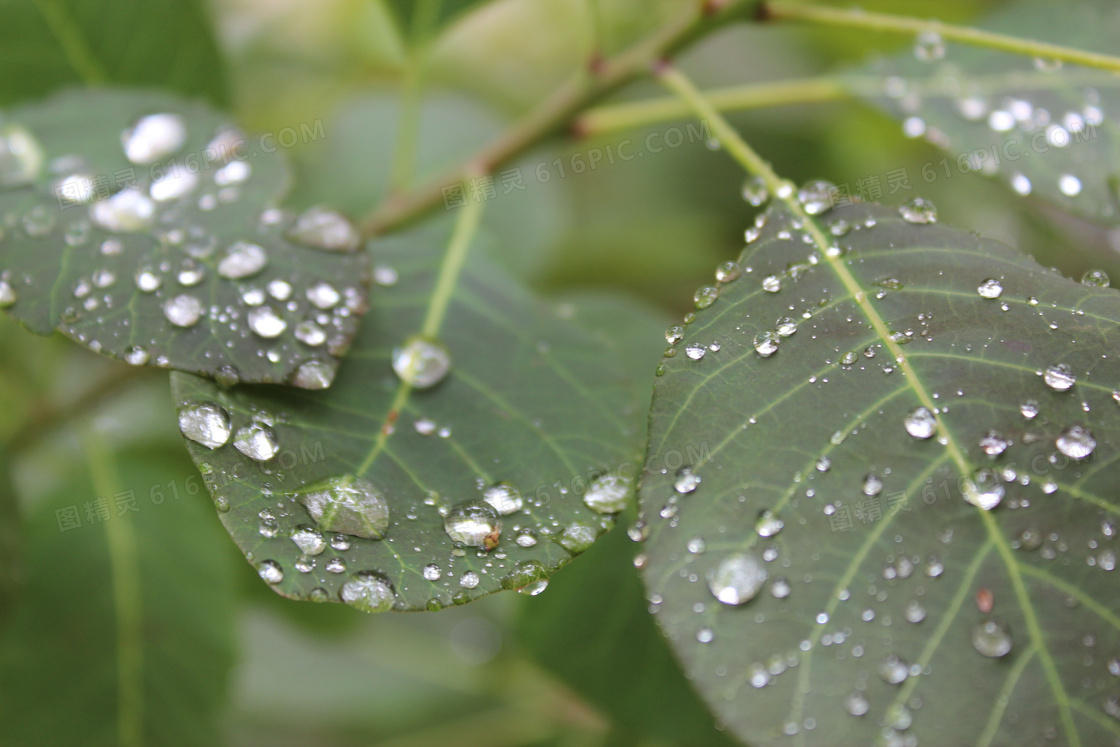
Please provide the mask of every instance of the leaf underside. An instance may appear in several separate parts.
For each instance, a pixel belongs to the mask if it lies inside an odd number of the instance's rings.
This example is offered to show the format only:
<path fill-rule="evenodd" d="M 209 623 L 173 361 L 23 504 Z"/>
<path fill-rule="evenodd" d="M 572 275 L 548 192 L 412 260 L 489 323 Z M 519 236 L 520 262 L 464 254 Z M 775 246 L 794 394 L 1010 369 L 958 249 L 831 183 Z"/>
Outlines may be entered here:
<path fill-rule="evenodd" d="M 55 329 L 95 351 L 114 358 L 248 382 L 289 381 L 303 363 L 316 361 L 332 374 L 367 304 L 365 253 L 322 252 L 293 242 L 284 236 L 294 217 L 276 208 L 291 178 L 275 135 L 248 139 L 207 106 L 159 93 L 101 90 L 69 92 L 7 112 L 0 119 L 0 128 L 20 128 L 34 136 L 43 152 L 35 182 L 0 190 L 0 277 L 16 297 L 6 310 L 34 333 L 49 334 Z M 148 226 L 132 231 L 110 230 L 93 219 L 96 209 L 115 197 L 133 180 L 144 195 L 178 178 L 197 179 L 197 184 L 177 198 L 158 202 Z M 179 114 L 188 126 L 184 145 L 150 166 L 129 163 L 122 146 L 122 133 L 141 117 L 158 113 Z M 267 262 L 259 271 L 234 280 L 219 273 L 224 258 L 241 241 L 262 248 Z M 175 326 L 165 309 L 179 297 L 199 303 L 199 317 L 188 326 Z M 265 308 L 284 321 L 283 332 L 266 338 L 251 330 L 250 315 Z M 309 302 L 307 291 L 320 283 L 328 283 L 342 299 L 331 308 L 322 309 Z M 313 322 L 323 333 L 315 346 L 301 341 L 295 333 L 300 322 Z M 138 277 L 145 269 L 160 281 L 155 291 L 143 291 Z M 248 177 L 227 170 L 247 165 Z"/>
<path fill-rule="evenodd" d="M 785 208 L 771 208 L 760 236 L 743 250 L 743 274 L 688 326 L 678 355 L 665 359 L 652 405 L 649 456 L 699 453 L 691 468 L 700 481 L 692 493 L 677 492 L 679 460 L 652 463 L 639 500 L 649 528 L 645 580 L 659 620 L 695 685 L 724 722 L 750 744 L 907 744 L 1033 744 L 1056 738 L 1060 744 L 1107 744 L 1120 735 L 1115 706 L 1120 687 L 1107 662 L 1120 651 L 1120 578 L 1115 574 L 1116 462 L 1120 453 L 1120 411 L 1112 393 L 1120 379 L 1120 295 L 1066 280 L 1007 247 L 939 224 L 913 225 L 889 208 L 858 204 L 812 219 L 845 253 L 830 259 L 802 239 L 803 231 Z M 719 602 L 708 585 L 715 567 L 737 552 L 764 566 L 769 579 L 757 595 L 737 607 Z M 991 468 L 1006 495 L 990 513 L 963 500 L 961 474 Z M 1012 651 L 1001 658 L 983 657 L 973 645 L 974 627 L 986 621 L 987 594 L 990 590 L 995 624 L 1011 631 Z M 1055 444 L 1070 425 L 1089 427 L 1097 445 L 1087 459 L 1070 459 Z M 929 440 L 910 436 L 903 420 L 922 403 L 939 407 L 940 431 Z M 799 328 L 765 359 L 752 342 L 783 317 L 795 319 Z M 1039 373 L 1065 363 L 1077 382 L 1065 392 L 1050 388 Z M 979 443 L 992 430 L 1011 444 L 998 457 L 985 454 Z M 756 531 L 760 514 L 769 509 L 785 526 L 777 533 Z M 894 655 L 909 669 L 898 685 L 884 681 Z M 981 297 L 977 286 L 992 277 L 1003 286 L 998 298 Z M 719 341 L 719 349 L 693 361 L 684 350 Z M 1037 400 L 1040 414 L 1028 420 L 1019 408 Z M 881 479 L 881 492 L 863 488 L 872 473 Z M 781 279 L 777 293 L 762 288 L 769 275 Z"/>
<path fill-rule="evenodd" d="M 177 373 L 172 379 L 178 403 L 217 402 L 230 413 L 235 431 L 261 412 L 272 414 L 280 452 L 269 462 L 253 463 L 228 444 L 212 451 L 192 442 L 187 443 L 214 496 L 229 504 L 221 520 L 252 562 L 275 561 L 284 575 L 273 588 L 286 597 L 339 600 L 339 589 L 356 574 L 369 570 L 392 584 L 395 610 L 433 609 L 468 601 L 511 585 L 513 565 L 536 562 L 546 575 L 569 561 L 573 554 L 557 541 L 569 527 L 582 524 L 593 537 L 612 527 L 613 517 L 586 508 L 580 494 L 597 473 L 633 470 L 642 408 L 634 407 L 620 354 L 580 326 L 578 307 L 537 302 L 474 248 L 451 295 L 440 337 L 450 351 L 452 366 L 447 378 L 426 391 L 406 388 L 393 372 L 391 351 L 420 329 L 430 303 L 448 231 L 440 224 L 376 242 L 372 251 L 381 273 L 392 267 L 398 279 L 374 293 L 372 309 L 333 385 L 327 392 L 307 393 L 263 387 L 221 389 L 204 379 Z M 387 497 L 390 509 L 389 528 L 382 541 L 348 536 L 349 550 L 332 547 L 304 559 L 290 536 L 295 527 L 315 525 L 305 508 L 283 494 L 344 474 L 365 478 Z M 498 546 L 489 552 L 480 547 L 456 547 L 444 529 L 442 510 L 483 496 L 483 490 L 499 482 L 510 482 L 523 495 L 524 509 L 503 517 Z M 276 527 L 260 532 L 262 510 L 272 516 Z M 516 539 L 535 534 L 536 543 L 525 547 Z M 425 566 L 438 568 L 438 578 L 425 577 Z"/>
<path fill-rule="evenodd" d="M 906 123 L 908 134 L 921 136 L 950 154 L 947 161 L 935 164 L 920 175 L 929 182 L 975 171 L 997 175 L 1017 193 L 1037 197 L 1074 214 L 1109 225 L 1120 223 L 1120 150 L 1117 127 L 1120 116 L 1120 79 L 1113 73 L 1068 64 L 1063 66 L 1004 52 L 950 43 L 944 59 L 931 62 L 920 61 L 910 52 L 871 65 L 876 76 L 886 76 L 887 90 L 868 97 Z M 1012 4 L 989 17 L 985 29 L 1105 53 L 1113 53 L 1120 19 L 1112 3 L 1092 2 L 1069 7 L 1034 0 Z"/>

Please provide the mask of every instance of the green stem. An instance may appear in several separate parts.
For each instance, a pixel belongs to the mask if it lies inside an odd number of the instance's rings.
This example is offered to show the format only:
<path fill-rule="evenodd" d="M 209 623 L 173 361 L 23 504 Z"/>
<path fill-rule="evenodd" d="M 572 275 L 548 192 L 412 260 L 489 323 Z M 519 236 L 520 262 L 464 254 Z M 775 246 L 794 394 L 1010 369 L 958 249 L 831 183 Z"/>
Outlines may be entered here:
<path fill-rule="evenodd" d="M 143 635 L 141 595 L 135 532 L 130 517 L 117 516 L 104 522 L 110 560 L 113 599 L 116 619 L 118 744 L 124 747 L 139 747 L 143 742 L 143 691 L 142 687 Z M 111 451 L 105 447 L 104 436 L 90 429 L 85 434 L 84 447 L 90 478 L 97 496 L 112 501 L 114 494 L 121 490 Z"/>
<path fill-rule="evenodd" d="M 479 201 L 468 201 L 457 218 L 433 293 L 421 331 L 422 336 L 438 337 L 448 305 L 456 287 L 461 270 L 480 222 L 483 204 Z"/>
<path fill-rule="evenodd" d="M 879 92 L 881 85 L 876 79 L 844 79 L 833 77 L 821 77 L 727 87 L 704 92 L 704 97 L 719 111 L 738 111 L 796 104 L 825 102 L 848 99 L 857 94 Z M 592 136 L 620 130 L 637 128 L 661 122 L 685 118 L 693 112 L 688 104 L 676 96 L 659 98 L 593 108 L 586 111 L 575 120 L 574 129 L 584 135 Z"/>
<path fill-rule="evenodd" d="M 632 47 L 612 57 L 598 61 L 591 73 L 579 69 L 549 97 L 489 144 L 457 166 L 415 190 L 390 195 L 361 221 L 365 235 L 376 235 L 416 217 L 438 204 L 443 198 L 443 188 L 460 183 L 471 174 L 485 174 L 516 157 L 544 139 L 562 132 L 574 116 L 594 102 L 648 71 L 655 61 L 676 51 L 716 29 L 749 17 L 756 4 L 750 0 L 697 0 L 663 27 Z"/>
<path fill-rule="evenodd" d="M 418 143 L 422 102 L 422 94 L 428 54 L 428 38 L 436 23 L 442 0 L 417 0 L 417 7 L 409 33 L 409 56 L 401 86 L 401 105 L 396 144 L 390 179 L 390 189 L 397 192 L 406 189 L 410 186 Z"/>
<path fill-rule="evenodd" d="M 800 21 L 830 26 L 838 26 L 915 35 L 924 32 L 934 32 L 944 39 L 1012 53 L 1059 61 L 1116 72 L 1120 72 L 1120 57 L 1092 52 L 1054 44 L 945 23 L 930 19 L 869 12 L 857 8 L 843 9 L 779 0 L 765 3 L 760 15 L 767 19 Z"/>

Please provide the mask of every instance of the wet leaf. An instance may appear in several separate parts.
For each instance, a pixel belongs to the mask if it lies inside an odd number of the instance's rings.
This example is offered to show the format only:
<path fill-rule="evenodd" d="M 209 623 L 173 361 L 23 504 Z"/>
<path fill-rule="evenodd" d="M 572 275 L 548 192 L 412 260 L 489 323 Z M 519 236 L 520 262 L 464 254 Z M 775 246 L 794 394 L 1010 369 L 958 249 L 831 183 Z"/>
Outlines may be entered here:
<path fill-rule="evenodd" d="M 882 93 L 869 97 L 903 121 L 907 135 L 921 137 L 948 152 L 947 158 L 924 166 L 921 176 L 927 183 L 977 171 L 997 175 L 1016 192 L 1051 202 L 1074 214 L 1110 225 L 1120 224 L 1120 157 L 1113 123 L 1120 115 L 1120 81 L 1113 73 L 996 51 L 936 41 L 917 42 L 914 51 L 872 65 L 875 74 L 885 76 Z M 1076 7 L 1061 7 L 1035 0 L 1007 4 L 981 24 L 987 30 L 1105 53 L 1113 52 L 1120 23 L 1113 4 L 1102 2 L 1079 3 Z M 913 183 L 920 175 L 910 174 Z"/>
<path fill-rule="evenodd" d="M 55 88 L 76 83 L 97 84 L 111 83 L 166 88 L 186 95 L 204 96 L 216 104 L 225 100 L 225 78 L 221 59 L 211 32 L 206 4 L 189 0 L 112 0 L 89 4 L 74 0 L 48 0 L 44 2 L 9 1 L 0 4 L 0 87 L 0 105 L 41 95 Z"/>
<path fill-rule="evenodd" d="M 361 609 L 433 609 L 543 580 L 613 525 L 613 516 L 585 506 L 583 493 L 597 474 L 634 464 L 643 413 L 629 389 L 621 356 L 579 325 L 575 307 L 539 302 L 493 265 L 478 246 L 469 252 L 459 279 L 437 293 L 436 280 L 441 274 L 448 230 L 441 223 L 372 245 L 382 287 L 373 296 L 374 307 L 330 392 L 312 394 L 266 388 L 221 389 L 206 380 L 183 375 L 173 377 L 182 423 L 193 435 L 187 446 L 205 476 L 234 540 L 281 595 L 301 599 L 348 601 Z M 438 338 L 417 336 L 432 306 L 448 302 Z M 406 386 L 394 371 L 394 362 L 417 387 Z"/>
<path fill-rule="evenodd" d="M 29 329 L 42 335 L 58 330 L 96 352 L 131 363 L 181 369 L 231 382 L 288 382 L 316 389 L 328 384 L 366 306 L 365 259 L 352 225 L 336 213 L 309 210 L 296 217 L 276 207 L 290 180 L 275 134 L 250 139 L 209 107 L 162 94 L 103 90 L 71 92 L 5 112 L 0 126 L 0 305 Z M 304 376 L 306 364 L 317 367 L 320 376 Z"/>
<path fill-rule="evenodd" d="M 233 652 L 235 578 L 231 555 L 213 544 L 219 537 L 205 506 L 198 501 L 201 482 L 188 461 L 154 450 L 134 450 L 118 456 L 105 455 L 116 478 L 111 485 L 91 483 L 87 476 L 68 477 L 52 495 L 24 516 L 25 573 L 16 599 L 0 626 L 0 669 L 5 673 L 0 704 L 0 741 L 6 744 L 152 744 L 189 745 L 222 743 L 220 719 Z"/>
<path fill-rule="evenodd" d="M 772 208 L 762 228 L 749 231 L 739 279 L 721 285 L 718 300 L 696 314 L 655 384 L 649 455 L 696 454 L 696 458 L 654 463 L 641 488 L 641 505 L 649 530 L 645 579 L 659 621 L 696 686 L 725 723 L 750 744 L 1016 744 L 1051 738 L 1066 744 L 1105 744 L 1120 735 L 1115 706 L 1120 686 L 1108 663 L 1120 649 L 1120 580 L 1115 571 L 1120 411 L 1113 391 L 1120 380 L 1120 297 L 1113 290 L 1066 280 L 1003 245 L 929 221 L 929 205 L 893 209 L 861 205 L 825 213 L 807 226 L 783 208 Z"/>

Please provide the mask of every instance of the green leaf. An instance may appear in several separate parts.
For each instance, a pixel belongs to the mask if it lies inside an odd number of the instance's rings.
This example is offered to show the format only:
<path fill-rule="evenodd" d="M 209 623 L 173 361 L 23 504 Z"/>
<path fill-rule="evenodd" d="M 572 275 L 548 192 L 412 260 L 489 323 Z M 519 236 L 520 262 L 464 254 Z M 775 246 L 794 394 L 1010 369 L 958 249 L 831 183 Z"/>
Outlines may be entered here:
<path fill-rule="evenodd" d="M 644 740 L 670 744 L 717 745 L 734 743 L 714 728 L 712 717 L 681 672 L 646 608 L 645 594 L 636 572 L 626 567 L 633 564 L 634 546 L 619 527 L 606 536 L 577 564 L 552 580 L 546 593 L 525 601 L 518 626 L 518 637 L 534 657 L 610 717 L 613 727 L 610 744 L 645 744 Z"/>
<path fill-rule="evenodd" d="M 904 131 L 915 137 L 920 135 L 949 154 L 946 159 L 926 165 L 920 174 L 910 173 L 910 180 L 936 181 L 975 171 L 997 175 L 1017 193 L 1041 198 L 1077 215 L 1111 225 L 1120 224 L 1120 153 L 1115 122 L 1120 115 L 1120 81 L 1113 73 L 1039 60 L 987 49 L 949 44 L 943 60 L 927 62 L 908 52 L 870 66 L 876 76 L 887 76 L 883 92 L 868 97 L 904 121 Z M 1096 1 L 1065 8 L 1039 0 L 1027 0 L 1006 5 L 982 24 L 985 29 L 1111 54 L 1120 30 L 1120 20 L 1112 3 Z"/>
<path fill-rule="evenodd" d="M 1108 663 L 1120 646 L 1120 579 L 1115 572 L 1120 414 L 1113 393 L 1120 379 L 1120 298 L 1114 290 L 1072 283 L 1003 245 L 930 222 L 926 211 L 858 205 L 805 221 L 776 206 L 749 232 L 739 279 L 721 285 L 718 300 L 697 313 L 655 385 L 647 473 L 639 498 L 649 533 L 645 579 L 657 616 L 692 680 L 723 721 L 750 744 L 906 744 L 1022 744 L 1051 732 L 1061 744 L 1110 744 L 1120 733 L 1116 704 L 1120 689 Z M 1007 629 L 1011 648 L 1002 658 L 996 654 Z"/>
<path fill-rule="evenodd" d="M 433 609 L 534 582 L 562 566 L 613 525 L 612 515 L 588 509 L 581 496 L 589 481 L 636 458 L 642 411 L 633 405 L 618 355 L 568 317 L 579 310 L 537 301 L 475 249 L 467 255 L 460 278 L 455 268 L 469 242 L 469 231 L 457 233 L 445 258 L 446 227 L 440 224 L 374 243 L 380 281 L 392 284 L 373 295 L 373 309 L 330 392 L 311 394 L 265 388 L 224 390 L 203 379 L 176 374 L 172 381 L 183 424 L 211 423 L 215 449 L 188 442 L 235 541 L 280 594 L 296 599 L 335 600 L 348 595 L 360 608 Z M 425 389 L 407 386 L 393 373 L 393 353 L 424 328 L 446 346 L 452 364 L 446 378 Z M 486 489 L 507 482 L 520 493 L 523 508 L 502 517 L 500 534 L 475 533 L 469 546 L 456 545 L 445 530 L 444 513 L 474 502 L 478 527 L 497 528 L 490 508 L 476 508 Z M 244 429 L 254 429 L 260 439 L 276 438 L 273 458 L 254 462 L 234 446 Z M 356 501 L 332 521 L 322 493 L 333 489 L 338 499 L 345 490 Z M 244 452 L 266 457 L 271 450 L 243 443 Z M 222 407 L 198 421 L 200 404 Z M 359 535 L 334 535 L 342 527 Z"/>
<path fill-rule="evenodd" d="M 169 89 L 191 96 L 203 96 L 215 103 L 223 103 L 226 97 L 225 75 L 204 4 L 193 0 L 109 0 L 102 2 L 83 2 L 76 0 L 1 0 L 0 11 L 0 105 L 40 95 L 52 89 L 76 83 L 97 84 L 116 83 Z"/>
<path fill-rule="evenodd" d="M 25 578 L 16 603 L 0 629 L 0 666 L 6 685 L 0 707 L 0 741 L 6 744 L 161 745 L 220 744 L 223 740 L 220 719 L 233 652 L 235 582 L 229 554 L 213 545 L 218 538 L 205 506 L 197 500 L 202 482 L 188 462 L 157 450 L 138 450 L 121 455 L 95 454 L 108 479 L 68 478 L 58 491 L 28 514 L 25 526 Z M 106 499 L 107 520 L 91 522 L 85 511 L 99 499 Z M 68 523 L 75 515 L 81 526 Z M 118 504 L 127 508 L 118 516 Z"/>
<path fill-rule="evenodd" d="M 354 227 L 340 214 L 310 210 L 295 218 L 276 207 L 290 179 L 275 133 L 249 139 L 207 106 L 162 94 L 121 91 L 74 91 L 10 111 L 0 122 L 0 251 L 0 305 L 34 333 L 47 334 L 56 329 L 96 352 L 133 363 L 176 368 L 232 381 L 293 383 L 310 389 L 327 386 L 366 306 L 366 258 Z M 337 235 L 305 227 L 317 216 L 333 222 Z M 345 251 L 320 251 L 323 244 L 344 245 Z M 132 132 L 130 156 L 122 145 Z"/>

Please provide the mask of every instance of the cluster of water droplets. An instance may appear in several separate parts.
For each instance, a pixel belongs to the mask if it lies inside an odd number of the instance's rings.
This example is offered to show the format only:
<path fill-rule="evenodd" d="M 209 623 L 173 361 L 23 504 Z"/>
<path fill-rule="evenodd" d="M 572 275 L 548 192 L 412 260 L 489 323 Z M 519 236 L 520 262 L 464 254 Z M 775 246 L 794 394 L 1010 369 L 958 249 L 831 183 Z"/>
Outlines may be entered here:
<path fill-rule="evenodd" d="M 68 252 L 83 252 L 91 258 L 72 265 L 95 265 L 95 271 L 73 283 L 70 304 L 63 300 L 60 315 L 64 330 L 95 350 L 117 350 L 129 364 L 184 365 L 171 357 L 168 330 L 152 329 L 146 316 L 143 326 L 108 321 L 106 315 L 134 302 L 153 303 L 171 330 L 202 333 L 220 338 L 204 356 L 221 357 L 241 339 L 257 344 L 257 356 L 270 364 L 287 363 L 291 384 L 318 389 L 331 384 L 335 358 L 344 350 L 367 303 L 359 257 L 338 266 L 338 280 L 313 280 L 319 264 L 329 269 L 335 264 L 304 261 L 288 270 L 292 243 L 324 252 L 354 253 L 362 240 L 355 226 L 338 212 L 316 206 L 295 217 L 277 208 L 246 206 L 242 191 L 276 189 L 253 181 L 259 166 L 268 179 L 271 165 L 252 164 L 240 149 L 246 137 L 235 128 L 222 125 L 198 153 L 184 156 L 193 126 L 181 113 L 159 112 L 139 117 L 120 133 L 121 153 L 140 177 L 108 190 L 82 155 L 46 156 L 46 150 L 29 130 L 15 124 L 0 125 L 0 189 L 38 184 L 45 198 L 19 215 L 5 238 L 56 242 Z M 0 307 L 16 306 L 21 293 L 55 280 L 0 268 Z M 232 240 L 221 238 L 225 218 L 208 219 L 207 212 L 259 209 L 258 231 Z M 46 197 L 57 197 L 61 210 L 47 208 Z M 226 377 L 241 378 L 231 366 Z M 274 379 L 254 372 L 252 378 Z"/>

